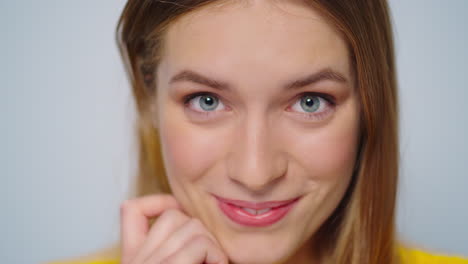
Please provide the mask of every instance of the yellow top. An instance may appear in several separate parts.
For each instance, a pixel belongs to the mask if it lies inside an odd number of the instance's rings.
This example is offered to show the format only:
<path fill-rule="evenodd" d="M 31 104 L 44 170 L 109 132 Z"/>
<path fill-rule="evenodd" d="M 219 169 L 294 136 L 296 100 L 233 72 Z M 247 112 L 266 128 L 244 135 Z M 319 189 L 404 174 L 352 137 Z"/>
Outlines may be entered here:
<path fill-rule="evenodd" d="M 418 249 L 406 248 L 400 248 L 400 253 L 402 261 L 402 264 L 468 264 L 468 258 L 460 256 L 451 256 L 439 254 L 432 253 Z"/>
<path fill-rule="evenodd" d="M 468 264 L 468 259 L 460 256 L 450 256 L 439 254 L 430 253 L 419 249 L 404 248 L 400 248 L 400 252 L 402 259 L 402 264 Z M 55 262 L 51 262 L 47 264 L 120 264 L 118 259 L 100 259 L 102 260 L 88 261 L 75 261 Z"/>

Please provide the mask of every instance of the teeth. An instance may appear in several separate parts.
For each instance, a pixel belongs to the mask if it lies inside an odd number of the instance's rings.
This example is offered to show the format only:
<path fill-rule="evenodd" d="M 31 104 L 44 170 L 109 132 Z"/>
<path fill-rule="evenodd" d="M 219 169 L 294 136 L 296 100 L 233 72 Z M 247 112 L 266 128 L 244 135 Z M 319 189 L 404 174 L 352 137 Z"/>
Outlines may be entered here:
<path fill-rule="evenodd" d="M 257 213 L 258 214 L 263 214 L 271 210 L 271 208 L 265 208 L 267 209 L 258 210 Z"/>
<path fill-rule="evenodd" d="M 263 214 L 270 211 L 271 209 L 272 208 L 268 208 L 260 210 L 256 210 L 254 209 L 241 207 L 241 209 L 253 215 L 256 215 Z"/>
<path fill-rule="evenodd" d="M 257 211 L 255 209 L 245 208 L 242 207 L 241 209 L 253 215 L 256 215 L 257 213 Z"/>

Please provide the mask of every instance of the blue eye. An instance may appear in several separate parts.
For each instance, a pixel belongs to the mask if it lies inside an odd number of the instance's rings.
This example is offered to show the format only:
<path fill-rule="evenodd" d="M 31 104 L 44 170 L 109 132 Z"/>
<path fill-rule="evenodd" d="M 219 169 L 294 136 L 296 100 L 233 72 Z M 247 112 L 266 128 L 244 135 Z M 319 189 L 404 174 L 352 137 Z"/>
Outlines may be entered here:
<path fill-rule="evenodd" d="M 315 121 L 319 121 L 327 117 L 333 110 L 335 105 L 333 99 L 327 97 L 327 95 L 323 95 L 311 94 L 310 93 L 302 96 L 291 106 L 291 109 L 298 112 L 302 115 L 307 119 L 313 120 Z"/>
<path fill-rule="evenodd" d="M 300 104 L 302 108 L 303 109 L 307 112 L 315 112 L 320 108 L 321 102 L 320 98 L 321 97 L 308 95 L 303 97 L 302 96 Z"/>
<path fill-rule="evenodd" d="M 315 121 L 319 121 L 325 118 L 333 112 L 335 104 L 331 96 L 325 94 L 307 93 L 300 96 L 290 108 L 304 117 L 304 118 Z M 189 95 L 184 98 L 184 104 L 194 112 L 202 114 L 206 117 L 218 114 L 220 110 L 226 110 L 226 107 L 218 96 L 209 92 L 202 92 Z"/>
<path fill-rule="evenodd" d="M 199 103 L 202 109 L 206 111 L 211 111 L 216 108 L 219 103 L 219 100 L 216 98 L 210 95 L 202 95 L 204 96 L 200 96 Z"/>
<path fill-rule="evenodd" d="M 208 93 L 204 93 L 206 94 L 194 94 L 190 96 L 190 97 L 186 99 L 185 103 L 199 112 L 211 112 L 217 108 L 220 105 L 224 106 L 221 102 L 218 97 Z M 221 110 L 224 109 L 223 107 Z"/>

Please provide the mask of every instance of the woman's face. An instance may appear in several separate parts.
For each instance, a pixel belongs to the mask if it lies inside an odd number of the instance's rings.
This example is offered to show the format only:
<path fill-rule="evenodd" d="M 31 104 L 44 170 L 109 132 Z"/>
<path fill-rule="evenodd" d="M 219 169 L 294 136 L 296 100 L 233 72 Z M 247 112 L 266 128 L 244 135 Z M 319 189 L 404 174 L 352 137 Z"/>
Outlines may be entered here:
<path fill-rule="evenodd" d="M 154 107 L 155 124 L 159 130 L 164 162 L 168 179 L 174 195 L 190 216 L 199 218 L 216 238 L 233 263 L 278 263 L 300 255 L 305 258 L 310 239 L 340 202 L 349 184 L 355 162 L 358 141 L 359 107 L 347 47 L 340 34 L 313 9 L 299 1 L 254 1 L 231 3 L 217 7 L 206 7 L 184 16 L 169 27 L 165 40 L 165 47 L 157 73 L 157 97 Z M 216 196 L 228 199 L 256 202 L 287 200 L 300 197 L 284 217 L 270 224 L 248 225 L 231 220 L 220 208 Z"/>

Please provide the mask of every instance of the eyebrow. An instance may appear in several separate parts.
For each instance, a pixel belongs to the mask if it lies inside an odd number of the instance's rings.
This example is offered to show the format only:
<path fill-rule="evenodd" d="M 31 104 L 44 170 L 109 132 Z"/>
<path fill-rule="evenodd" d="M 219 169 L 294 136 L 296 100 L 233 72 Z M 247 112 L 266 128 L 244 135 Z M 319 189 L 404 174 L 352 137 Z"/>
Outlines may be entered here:
<path fill-rule="evenodd" d="M 284 85 L 284 88 L 288 90 L 291 89 L 296 89 L 304 87 L 318 82 L 328 80 L 343 83 L 349 82 L 344 75 L 330 68 L 326 68 L 319 71 L 306 76 L 306 77 L 290 82 Z M 226 82 L 221 81 L 209 78 L 192 70 L 183 70 L 171 78 L 169 82 L 171 84 L 177 82 L 187 81 L 196 83 L 220 90 L 230 90 L 230 85 Z"/>

